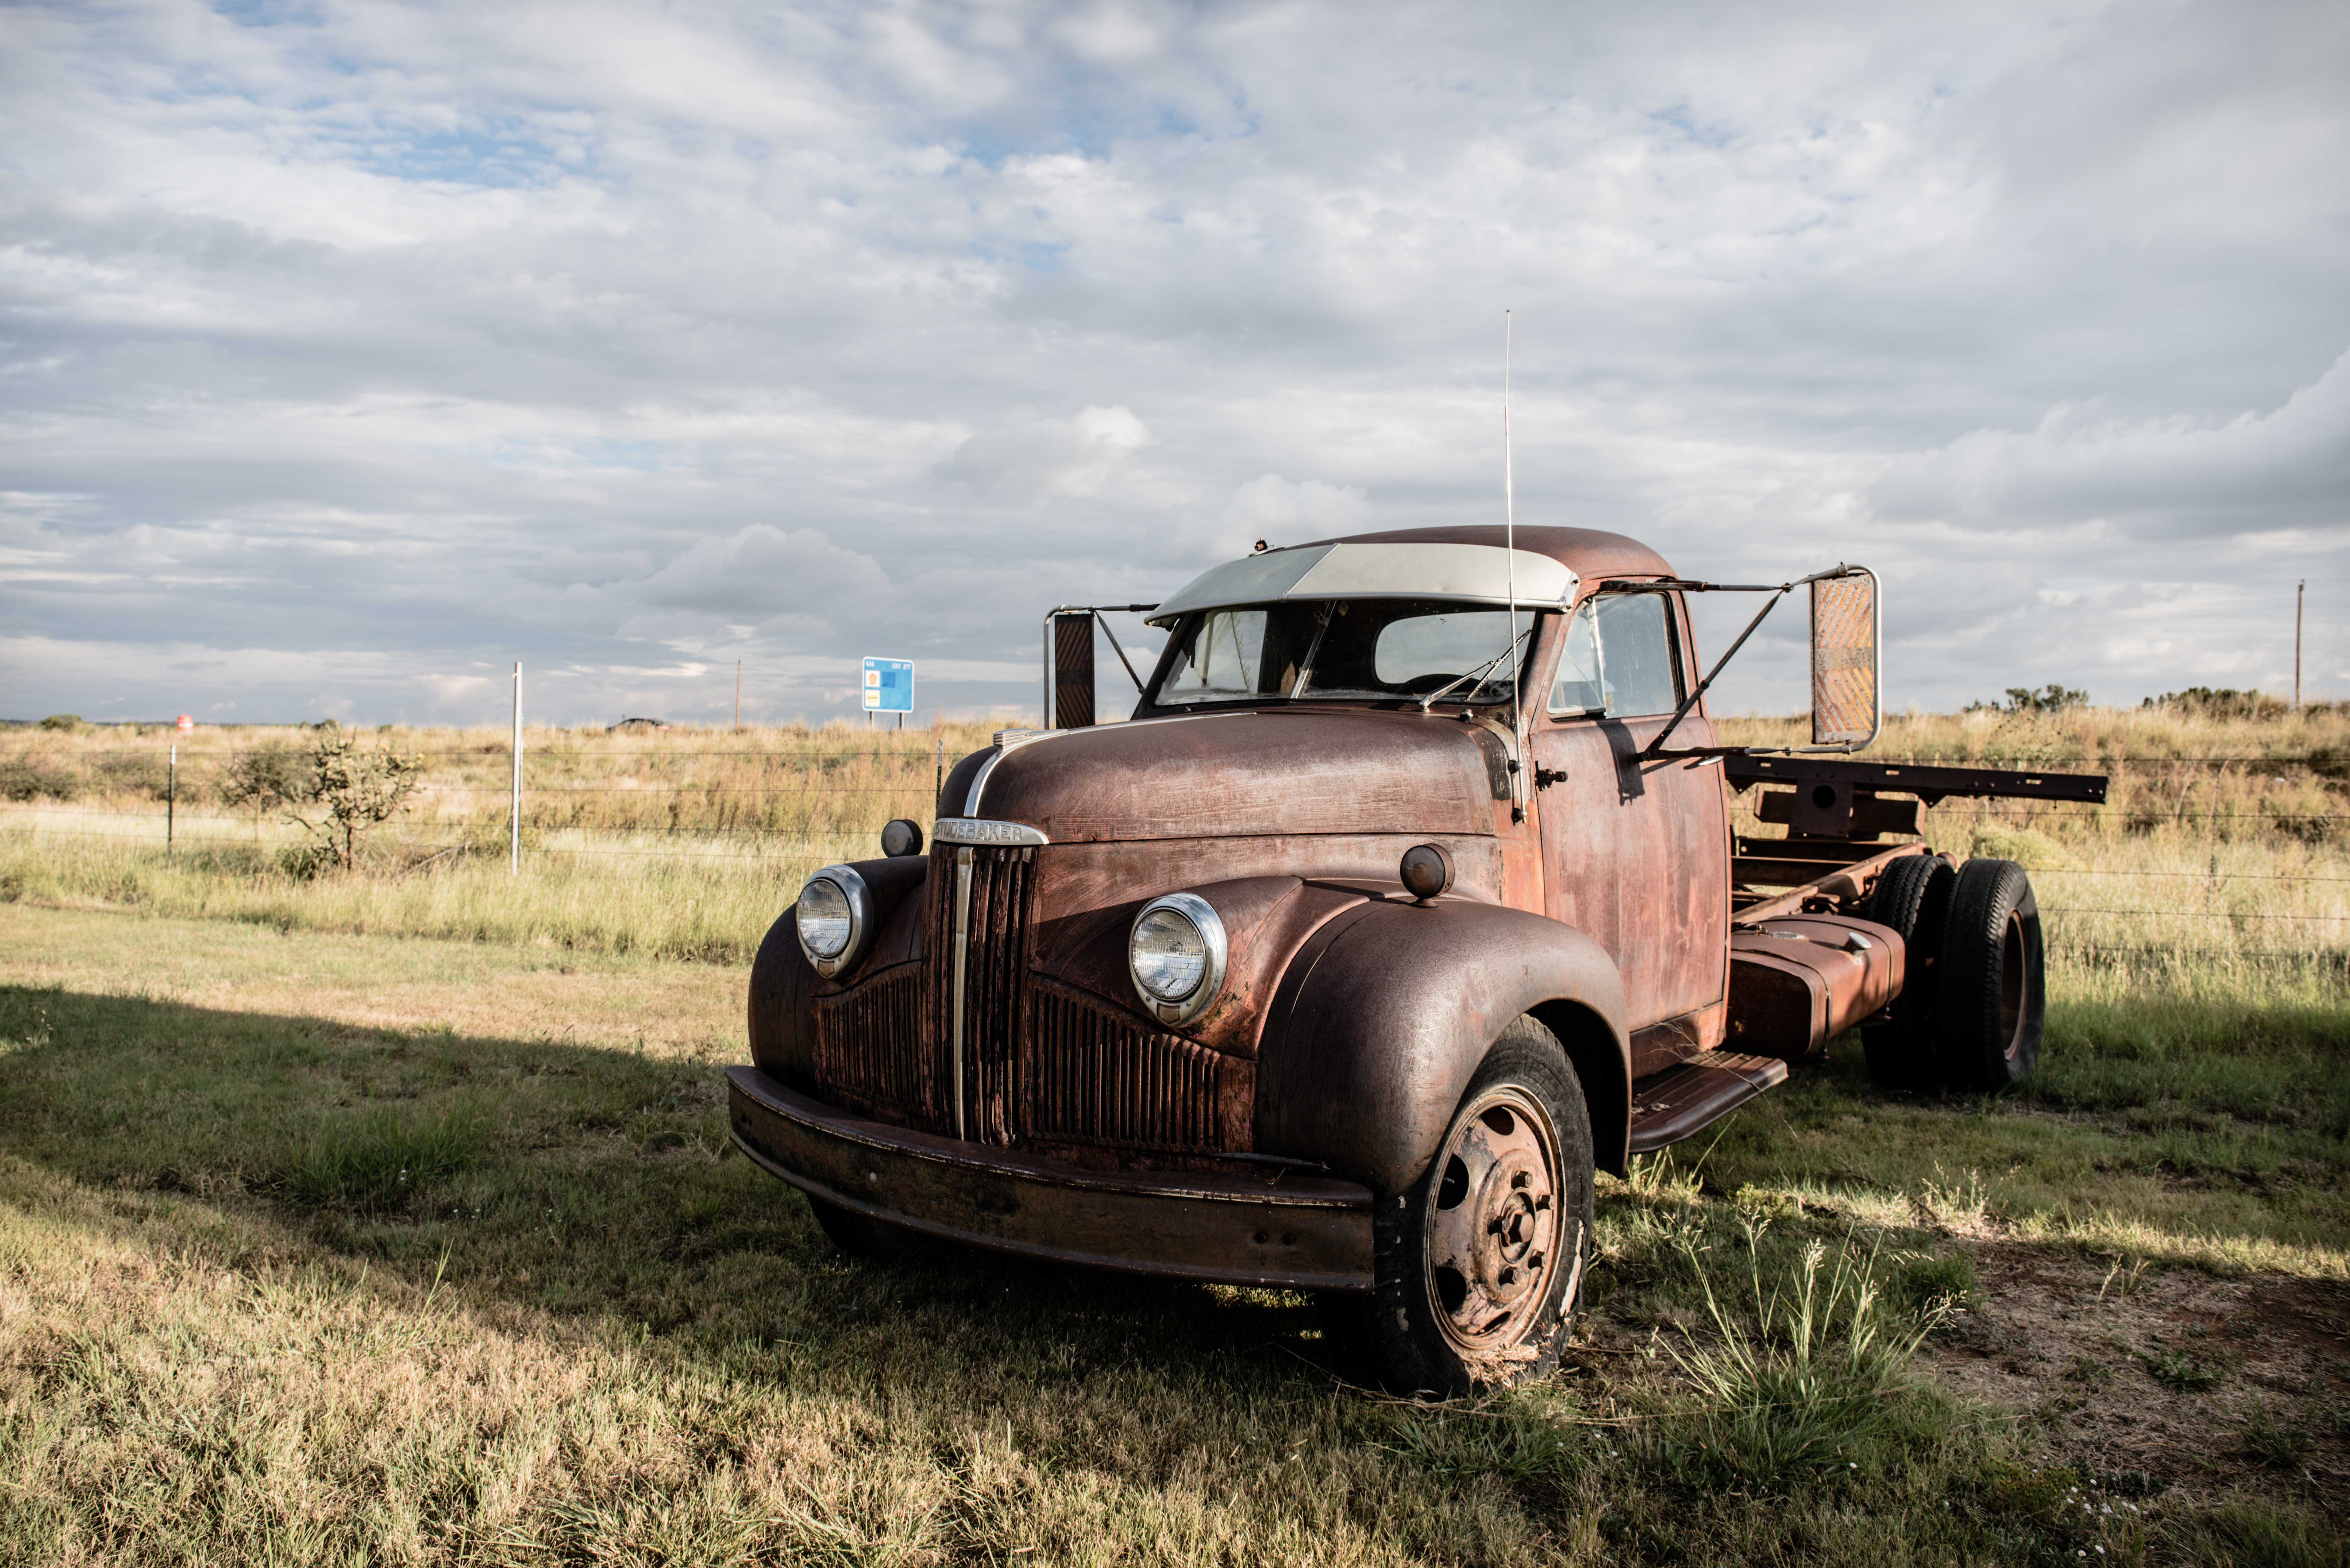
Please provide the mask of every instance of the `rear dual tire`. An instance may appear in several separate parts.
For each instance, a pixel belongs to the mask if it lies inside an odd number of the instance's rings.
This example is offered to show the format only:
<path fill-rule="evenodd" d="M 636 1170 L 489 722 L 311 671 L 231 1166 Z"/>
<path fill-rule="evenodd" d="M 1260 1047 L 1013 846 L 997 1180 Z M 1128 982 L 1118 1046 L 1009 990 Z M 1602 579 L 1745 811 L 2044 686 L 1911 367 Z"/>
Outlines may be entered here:
<path fill-rule="evenodd" d="M 1903 990 L 1888 1008 L 1888 1021 L 1862 1028 L 1864 1051 L 1872 1080 L 1881 1087 L 1922 1092 L 1936 1087 L 1935 1004 L 1940 943 L 1956 875 L 1950 863 L 1933 855 L 1898 858 L 1886 867 L 1860 912 L 1867 919 L 1893 929 L 1904 940 L 1906 958 Z"/>
<path fill-rule="evenodd" d="M 2021 1081 L 2034 1069 L 2042 1040 L 2045 1012 L 2044 943 L 2036 901 L 2024 868 L 2012 861 L 1977 859 L 1960 867 L 1950 900 L 1939 966 L 1936 1062 L 1942 1085 L 1955 1092 L 1994 1092 Z"/>
<path fill-rule="evenodd" d="M 1991 1092 L 2022 1081 L 2036 1065 L 2045 1013 L 2044 943 L 2035 899 L 2023 867 L 2012 861 L 1978 857 L 1954 869 L 1936 856 L 1898 859 L 1887 867 L 1861 911 L 1865 917 L 1897 930 L 1907 944 L 1904 987 L 1886 1023 L 1864 1027 L 1863 1042 L 1871 1077 L 1881 1087 L 1916 1091 Z"/>

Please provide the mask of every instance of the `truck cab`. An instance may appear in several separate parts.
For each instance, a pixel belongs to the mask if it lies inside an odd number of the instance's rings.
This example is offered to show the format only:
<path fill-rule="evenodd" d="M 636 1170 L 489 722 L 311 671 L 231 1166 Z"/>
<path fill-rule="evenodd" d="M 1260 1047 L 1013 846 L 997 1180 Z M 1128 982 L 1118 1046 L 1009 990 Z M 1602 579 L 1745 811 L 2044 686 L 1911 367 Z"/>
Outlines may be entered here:
<path fill-rule="evenodd" d="M 1212 569 L 1149 610 L 1168 641 L 1126 722 L 1003 732 L 946 774 L 931 830 L 891 823 L 879 857 L 816 872 L 762 944 L 749 988 L 750 1065 L 731 1071 L 732 1133 L 744 1154 L 806 1194 L 828 1233 L 853 1251 L 891 1252 L 921 1236 L 1164 1276 L 1316 1292 L 1367 1369 L 1396 1387 L 1451 1392 L 1512 1382 L 1555 1359 L 1588 1265 L 1595 1175 L 1687 1135 L 1775 1085 L 1832 1034 L 1866 1023 L 1889 1084 L 2021 1075 L 2038 1048 L 2039 928 L 2020 868 L 1970 877 L 1921 844 L 1877 842 L 1901 826 L 1902 776 L 1721 747 L 1707 712 L 1686 595 L 1707 589 L 1629 537 L 1575 528 L 1451 527 L 1358 535 L 1258 552 Z M 1852 600 L 1814 602 L 1815 704 L 1845 704 L 1843 752 L 1876 732 L 1875 586 L 1866 579 L 1865 627 Z M 1957 916 L 1993 932 L 1961 944 L 1962 1025 L 1904 980 L 1944 960 Z M 1792 825 L 1786 840 L 1734 839 L 1730 798 L 1761 783 L 1762 816 Z M 1996 793 L 1954 777 L 1940 793 Z"/>

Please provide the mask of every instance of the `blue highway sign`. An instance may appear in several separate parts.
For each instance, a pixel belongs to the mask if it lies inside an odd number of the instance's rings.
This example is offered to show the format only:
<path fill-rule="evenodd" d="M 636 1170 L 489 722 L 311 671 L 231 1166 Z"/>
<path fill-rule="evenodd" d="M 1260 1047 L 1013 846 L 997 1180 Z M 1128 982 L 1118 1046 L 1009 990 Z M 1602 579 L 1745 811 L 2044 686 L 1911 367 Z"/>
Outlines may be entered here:
<path fill-rule="evenodd" d="M 889 711 L 910 713 L 913 707 L 914 665 L 912 661 L 868 657 L 863 661 L 863 707 L 869 711 Z"/>

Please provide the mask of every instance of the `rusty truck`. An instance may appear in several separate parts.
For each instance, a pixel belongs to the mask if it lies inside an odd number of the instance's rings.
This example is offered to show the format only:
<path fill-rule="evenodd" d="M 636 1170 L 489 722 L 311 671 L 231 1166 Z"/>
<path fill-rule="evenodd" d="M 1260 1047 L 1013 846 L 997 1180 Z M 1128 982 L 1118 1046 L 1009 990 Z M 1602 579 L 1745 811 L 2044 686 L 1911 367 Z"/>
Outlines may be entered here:
<path fill-rule="evenodd" d="M 1046 728 L 1007 731 L 945 773 L 931 827 L 891 822 L 874 857 L 815 872 L 763 941 L 749 984 L 749 1064 L 730 1070 L 731 1134 L 745 1156 L 805 1193 L 826 1233 L 853 1253 L 889 1255 L 921 1237 L 1186 1280 L 1316 1292 L 1335 1329 L 1389 1386 L 1445 1394 L 1505 1384 L 1551 1366 L 1568 1333 L 1590 1259 L 1596 1177 L 1688 1137 L 1782 1083 L 1828 1040 L 1857 1028 L 1875 1079 L 1901 1091 L 1995 1091 L 2033 1071 L 2044 1018 L 2042 919 L 2022 867 L 1939 853 L 1917 839 L 1919 805 L 1956 795 L 2102 801 L 2103 778 L 1857 761 L 1880 727 L 1878 582 L 1856 566 L 1755 586 L 1690 580 L 1631 537 L 1569 527 L 1453 527 L 1368 534 L 1253 552 L 1139 609 L 1167 637 L 1128 720 L 1094 723 L 1095 606 L 1060 609 L 1046 620 Z M 1721 667 L 1789 595 L 1810 599 L 1813 743 L 1771 751 L 1720 744 L 1705 698 Z M 1691 634 L 1694 595 L 1760 591 L 1762 608 L 1709 673 Z M 1736 797 L 1777 835 L 1733 831 Z"/>

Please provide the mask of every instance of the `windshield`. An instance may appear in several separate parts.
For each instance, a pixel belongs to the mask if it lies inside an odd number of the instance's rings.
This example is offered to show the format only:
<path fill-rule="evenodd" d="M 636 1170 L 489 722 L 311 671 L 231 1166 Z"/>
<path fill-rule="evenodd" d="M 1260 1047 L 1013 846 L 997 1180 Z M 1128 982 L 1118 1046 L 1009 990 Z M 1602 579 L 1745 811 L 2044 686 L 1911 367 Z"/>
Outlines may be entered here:
<path fill-rule="evenodd" d="M 1516 647 L 1510 649 L 1510 612 L 1505 609 L 1464 609 L 1440 602 L 1381 599 L 1291 603 L 1209 611 L 1188 618 L 1178 630 L 1175 651 L 1151 699 L 1159 706 L 1297 700 L 1420 700 L 1439 691 L 1442 701 L 1488 703 L 1509 701 L 1537 617 L 1528 608 L 1518 611 Z"/>

